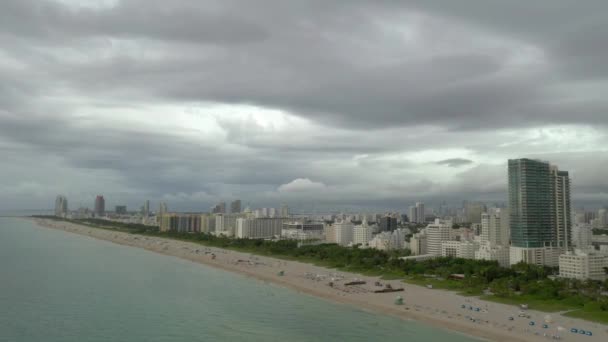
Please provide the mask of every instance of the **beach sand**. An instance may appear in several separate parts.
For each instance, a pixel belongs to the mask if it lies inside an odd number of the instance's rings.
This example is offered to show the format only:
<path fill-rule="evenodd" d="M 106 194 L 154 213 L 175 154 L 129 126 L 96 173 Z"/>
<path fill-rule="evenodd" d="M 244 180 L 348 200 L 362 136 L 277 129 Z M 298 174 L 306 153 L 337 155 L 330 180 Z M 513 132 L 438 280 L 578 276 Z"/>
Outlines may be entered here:
<path fill-rule="evenodd" d="M 492 341 L 543 341 L 552 340 L 551 336 L 559 335 L 563 341 L 608 341 L 608 326 L 563 316 L 558 313 L 545 313 L 531 310 L 525 311 L 530 318 L 518 318 L 520 309 L 513 306 L 479 300 L 475 297 L 465 297 L 449 291 L 429 289 L 419 286 L 405 284 L 398 280 L 386 281 L 376 277 L 371 277 L 329 269 L 299 262 L 283 260 L 205 246 L 193 243 L 155 237 L 149 237 L 90 227 L 64 222 L 42 219 L 32 219 L 40 226 L 79 234 L 123 245 L 141 248 L 151 251 L 184 259 L 274 283 L 308 294 L 341 303 L 348 304 L 367 311 L 396 316 L 403 319 L 419 321 L 429 325 L 466 334 L 474 337 Z M 389 284 L 394 288 L 404 288 L 404 292 L 388 293 L 376 293 L 372 291 L 384 288 L 376 286 L 376 281 L 384 285 Z M 571 327 L 593 332 L 593 336 L 570 333 Z M 355 280 L 366 281 L 364 285 L 345 286 L 345 283 Z M 548 314 L 552 317 L 547 329 L 542 328 Z M 403 305 L 395 305 L 395 299 L 400 295 L 403 299 Z M 558 327 L 564 327 L 565 331 L 558 331 Z M 531 321 L 535 322 L 534 326 L 529 325 Z M 335 285 L 329 286 L 330 281 Z"/>

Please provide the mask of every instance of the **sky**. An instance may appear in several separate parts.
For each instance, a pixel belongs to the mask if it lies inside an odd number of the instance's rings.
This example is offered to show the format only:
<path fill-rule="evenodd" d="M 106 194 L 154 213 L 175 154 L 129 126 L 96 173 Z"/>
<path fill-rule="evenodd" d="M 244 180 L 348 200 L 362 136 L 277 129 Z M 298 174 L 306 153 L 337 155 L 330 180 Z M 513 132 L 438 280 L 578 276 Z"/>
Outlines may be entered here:
<path fill-rule="evenodd" d="M 324 208 L 374 208 L 403 209 L 417 201 L 457 203 L 466 200 L 506 202 L 507 159 L 525 157 L 547 160 L 571 172 L 574 206 L 607 206 L 608 202 L 608 1 L 520 0 L 505 1 L 471 0 L 374 0 L 257 0 L 169 0 L 2 0 L 0 12 L 0 210 L 52 208 L 56 194 L 66 194 L 72 208 L 93 205 L 95 195 L 104 194 L 108 208 L 123 203 L 136 210 L 145 199 L 168 202 L 170 209 L 207 211 L 214 202 L 239 198 L 252 207 L 277 206 L 285 202 L 295 209 Z"/>

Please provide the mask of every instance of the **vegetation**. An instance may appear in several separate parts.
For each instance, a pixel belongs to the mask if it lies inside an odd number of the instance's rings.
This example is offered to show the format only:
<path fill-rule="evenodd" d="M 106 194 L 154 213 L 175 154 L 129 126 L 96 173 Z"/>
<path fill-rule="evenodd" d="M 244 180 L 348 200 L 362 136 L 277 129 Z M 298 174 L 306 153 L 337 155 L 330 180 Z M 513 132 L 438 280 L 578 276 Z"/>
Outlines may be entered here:
<path fill-rule="evenodd" d="M 531 309 L 551 312 L 560 311 L 570 311 L 568 315 L 601 322 L 608 323 L 608 298 L 605 294 L 608 288 L 608 280 L 603 282 L 587 280 L 563 279 L 552 276 L 558 269 L 535 266 L 522 263 L 509 268 L 500 267 L 497 262 L 443 257 L 424 261 L 403 260 L 398 257 L 409 255 L 409 251 L 383 251 L 356 246 L 351 249 L 334 244 L 318 244 L 298 246 L 298 241 L 288 240 L 238 239 L 197 233 L 159 232 L 158 228 L 137 224 L 129 224 L 93 219 L 83 220 L 67 220 L 72 222 L 105 229 L 113 229 L 134 234 L 141 234 L 195 242 L 204 245 L 275 257 L 312 263 L 322 266 L 368 275 L 381 276 L 387 279 L 402 279 L 406 282 L 414 284 L 457 291 L 465 295 L 480 295 L 483 299 L 512 305 L 528 304 Z M 44 217 L 57 220 L 64 220 L 53 217 Z"/>
<path fill-rule="evenodd" d="M 605 229 L 595 228 L 592 230 L 593 234 L 594 235 L 608 235 L 608 229 Z"/>

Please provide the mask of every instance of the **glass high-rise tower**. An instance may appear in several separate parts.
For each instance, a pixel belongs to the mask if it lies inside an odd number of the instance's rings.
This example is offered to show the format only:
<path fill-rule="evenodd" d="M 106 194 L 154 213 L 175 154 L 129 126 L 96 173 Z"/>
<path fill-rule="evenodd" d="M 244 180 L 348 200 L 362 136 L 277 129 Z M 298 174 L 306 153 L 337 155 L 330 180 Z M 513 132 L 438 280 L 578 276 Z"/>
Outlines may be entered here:
<path fill-rule="evenodd" d="M 548 248 L 559 249 L 564 251 L 570 248 L 571 225 L 570 218 L 570 179 L 567 171 L 562 171 L 546 162 L 528 159 L 517 159 L 508 161 L 510 224 L 511 246 L 516 248 L 533 249 Z M 544 261 L 549 257 L 542 257 Z M 542 255 L 537 252 L 533 255 Z"/>

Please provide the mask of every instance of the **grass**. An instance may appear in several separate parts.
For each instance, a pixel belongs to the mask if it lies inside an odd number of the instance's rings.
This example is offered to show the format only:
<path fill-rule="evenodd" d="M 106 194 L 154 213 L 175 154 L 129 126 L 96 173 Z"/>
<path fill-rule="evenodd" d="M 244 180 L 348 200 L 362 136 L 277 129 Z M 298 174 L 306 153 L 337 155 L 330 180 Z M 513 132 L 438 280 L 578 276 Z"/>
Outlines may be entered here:
<path fill-rule="evenodd" d="M 519 306 L 522 304 L 527 304 L 529 309 L 534 310 L 545 312 L 557 312 L 571 310 L 580 309 L 580 306 L 576 306 L 570 303 L 562 301 L 550 300 L 546 300 L 534 298 L 527 296 L 510 297 L 506 297 L 490 296 L 486 295 L 480 297 L 480 299 L 493 302 L 510 305 Z"/>
<path fill-rule="evenodd" d="M 579 318 L 584 320 L 597 322 L 599 323 L 608 324 L 608 311 L 602 311 L 597 303 L 589 303 L 581 309 L 571 311 L 564 314 L 566 316 L 575 318 Z"/>

